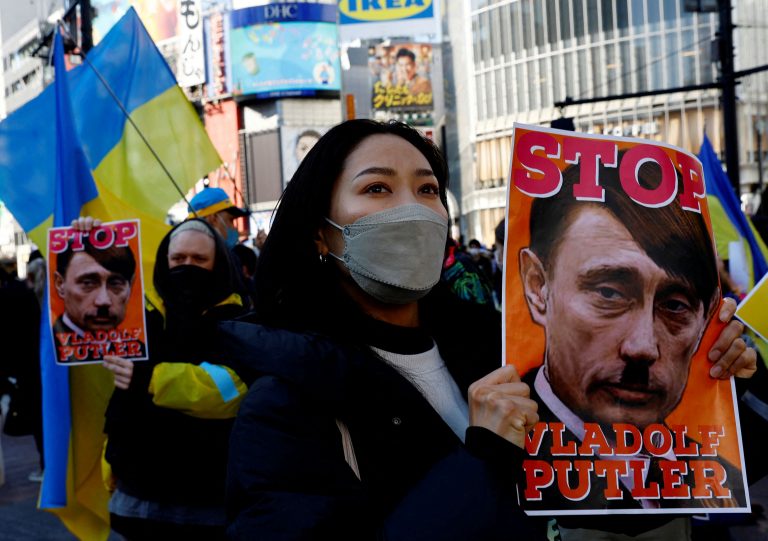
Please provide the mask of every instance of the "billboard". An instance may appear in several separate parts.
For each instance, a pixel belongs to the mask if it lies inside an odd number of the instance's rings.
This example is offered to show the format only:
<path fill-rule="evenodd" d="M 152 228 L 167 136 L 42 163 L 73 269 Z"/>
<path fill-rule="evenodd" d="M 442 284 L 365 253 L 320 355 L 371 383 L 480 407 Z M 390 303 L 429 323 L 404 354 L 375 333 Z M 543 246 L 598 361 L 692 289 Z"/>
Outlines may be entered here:
<path fill-rule="evenodd" d="M 259 97 L 312 96 L 330 92 L 338 95 L 341 79 L 335 6 L 318 4 L 276 4 L 233 11 L 230 15 L 229 52 L 232 93 Z"/>
<path fill-rule="evenodd" d="M 395 2 L 377 2 L 366 0 L 340 0 L 338 4 L 339 19 L 342 40 L 346 42 L 358 39 L 378 38 L 391 36 L 394 28 L 398 36 L 422 34 L 437 34 L 439 30 L 437 8 L 439 3 L 434 0 L 403 0 Z"/>
<path fill-rule="evenodd" d="M 93 21 L 93 32 L 94 44 L 98 43 L 131 6 L 135 9 L 151 37 L 158 47 L 172 70 L 180 86 L 189 87 L 205 83 L 205 62 L 203 40 L 202 0 L 91 0 L 91 5 L 95 8 L 96 16 Z"/>
<path fill-rule="evenodd" d="M 372 109 L 374 113 L 381 111 L 431 111 L 433 107 L 432 68 L 433 50 L 431 44 L 421 43 L 402 43 L 388 45 L 380 44 L 370 48 L 369 66 L 372 80 Z"/>
<path fill-rule="evenodd" d="M 308 152 L 326 131 L 329 128 L 323 127 L 294 127 L 282 126 L 280 130 L 282 164 L 283 188 L 285 188 L 298 168 L 299 165 Z"/>

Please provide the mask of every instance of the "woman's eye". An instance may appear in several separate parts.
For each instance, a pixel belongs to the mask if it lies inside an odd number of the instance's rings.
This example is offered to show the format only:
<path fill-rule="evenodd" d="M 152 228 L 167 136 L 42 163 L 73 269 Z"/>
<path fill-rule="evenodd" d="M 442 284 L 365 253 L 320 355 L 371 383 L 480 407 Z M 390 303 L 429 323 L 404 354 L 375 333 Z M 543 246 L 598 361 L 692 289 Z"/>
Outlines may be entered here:
<path fill-rule="evenodd" d="M 426 184 L 421 187 L 420 186 L 419 192 L 422 193 L 430 194 L 435 195 L 439 195 L 439 186 L 436 184 L 429 183 L 431 184 Z"/>
<path fill-rule="evenodd" d="M 374 184 L 367 187 L 366 186 L 365 192 L 368 193 L 375 193 L 375 194 L 388 192 L 390 191 L 387 186 L 386 186 L 382 184 Z"/>

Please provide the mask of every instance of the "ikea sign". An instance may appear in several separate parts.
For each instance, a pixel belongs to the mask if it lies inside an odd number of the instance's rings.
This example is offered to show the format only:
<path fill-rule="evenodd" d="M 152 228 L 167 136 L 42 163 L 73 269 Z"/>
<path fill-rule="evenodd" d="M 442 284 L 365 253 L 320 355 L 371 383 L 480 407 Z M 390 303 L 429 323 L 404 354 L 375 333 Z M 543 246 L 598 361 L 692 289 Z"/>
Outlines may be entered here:
<path fill-rule="evenodd" d="M 433 0 L 339 0 L 340 24 L 347 24 L 393 22 L 407 20 L 432 18 L 434 14 L 433 7 Z"/>

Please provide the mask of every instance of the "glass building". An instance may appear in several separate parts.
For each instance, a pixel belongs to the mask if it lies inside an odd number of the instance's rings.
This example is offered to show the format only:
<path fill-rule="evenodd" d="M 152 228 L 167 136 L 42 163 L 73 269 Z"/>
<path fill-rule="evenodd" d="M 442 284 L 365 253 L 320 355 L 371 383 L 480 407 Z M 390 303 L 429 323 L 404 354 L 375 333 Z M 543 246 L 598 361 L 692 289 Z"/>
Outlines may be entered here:
<path fill-rule="evenodd" d="M 694 90 L 639 98 L 616 99 L 558 109 L 554 104 L 569 97 L 576 100 L 715 83 L 719 77 L 716 35 L 718 28 L 718 13 L 687 13 L 684 0 L 470 0 L 448 11 L 443 22 L 448 28 L 454 55 L 454 84 L 461 85 L 462 70 L 469 82 L 465 94 L 470 97 L 470 105 L 456 115 L 459 128 L 454 135 L 454 154 L 471 159 L 471 166 L 461 166 L 461 196 L 466 235 L 492 243 L 494 226 L 503 217 L 510 153 L 513 122 L 545 125 L 562 116 L 573 117 L 577 131 L 652 138 L 698 152 L 705 129 L 716 150 L 723 150 L 722 114 L 719 89 Z M 742 190 L 748 192 L 758 180 L 760 167 L 765 161 L 765 144 L 758 150 L 758 133 L 768 117 L 768 74 L 764 72 L 743 78 L 738 90 L 739 138 Z M 768 3 L 763 0 L 733 0 L 737 70 L 768 64 Z M 471 20 L 471 29 L 461 32 L 462 21 Z"/>

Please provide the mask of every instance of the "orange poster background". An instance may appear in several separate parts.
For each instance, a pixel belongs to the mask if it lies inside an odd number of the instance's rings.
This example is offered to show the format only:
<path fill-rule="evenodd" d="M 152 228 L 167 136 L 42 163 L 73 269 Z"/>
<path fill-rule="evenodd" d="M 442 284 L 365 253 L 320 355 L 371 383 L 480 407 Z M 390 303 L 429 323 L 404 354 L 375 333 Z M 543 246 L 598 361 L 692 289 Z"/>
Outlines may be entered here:
<path fill-rule="evenodd" d="M 504 310 L 506 363 L 515 365 L 522 376 L 531 370 L 542 366 L 545 350 L 545 338 L 543 329 L 532 321 L 523 294 L 523 287 L 518 270 L 518 255 L 521 249 L 528 246 L 530 238 L 529 230 L 530 210 L 533 198 L 519 191 L 514 185 L 512 180 L 515 169 L 527 170 L 515 159 L 514 150 L 520 137 L 531 131 L 545 131 L 556 138 L 561 145 L 566 136 L 584 139 L 609 140 L 618 144 L 619 152 L 640 144 L 658 144 L 651 141 L 634 141 L 601 136 L 589 136 L 585 134 L 565 135 L 561 132 L 537 128 L 533 130 L 517 125 L 514 131 L 512 164 L 508 183 L 507 232 L 505 247 L 505 305 Z M 666 420 L 668 424 L 681 424 L 694 427 L 710 424 L 724 425 L 727 435 L 720 440 L 719 455 L 742 470 L 740 444 L 735 420 L 734 395 L 731 380 L 715 380 L 709 376 L 709 370 L 712 365 L 707 358 L 707 353 L 724 326 L 714 316 L 703 336 L 698 350 L 692 359 L 688 383 L 679 405 Z M 699 201 L 711 238 L 713 230 L 705 197 Z M 563 160 L 561 151 L 560 159 L 551 159 L 562 171 L 568 164 Z M 678 150 L 661 146 L 671 158 Z"/>
<path fill-rule="evenodd" d="M 137 235 L 128 240 L 128 244 L 135 257 L 137 268 L 126 310 L 126 316 L 123 322 L 116 329 L 140 329 L 139 340 L 146 346 L 147 342 L 144 312 L 143 279 L 140 245 L 140 224 L 138 220 L 131 221 L 111 222 L 103 223 L 102 226 L 109 226 L 121 223 L 132 222 L 136 224 L 137 230 Z M 48 282 L 50 317 L 50 322 L 52 326 L 64 312 L 64 304 L 61 298 L 56 294 L 54 276 L 57 264 L 57 254 L 48 251 L 49 258 L 48 265 Z M 69 229 L 67 228 L 54 228 L 58 229 Z"/>

